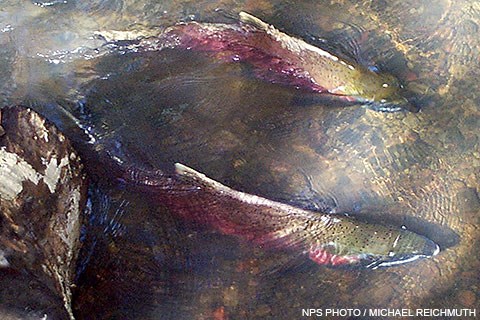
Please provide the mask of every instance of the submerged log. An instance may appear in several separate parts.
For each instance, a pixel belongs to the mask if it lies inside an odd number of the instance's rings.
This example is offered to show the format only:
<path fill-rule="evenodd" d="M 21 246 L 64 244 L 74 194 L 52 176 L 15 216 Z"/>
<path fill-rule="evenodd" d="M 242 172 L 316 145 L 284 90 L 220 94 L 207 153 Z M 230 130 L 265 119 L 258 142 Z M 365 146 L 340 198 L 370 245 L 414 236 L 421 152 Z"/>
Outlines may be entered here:
<path fill-rule="evenodd" d="M 34 111 L 21 107 L 9 107 L 1 110 L 1 124 L 3 135 L 0 136 L 0 272 L 19 275 L 14 281 L 8 275 L 0 278 L 0 287 L 18 286 L 19 277 L 36 283 L 46 291 L 45 296 L 57 297 L 63 314 L 58 317 L 74 319 L 71 309 L 72 288 L 80 242 L 81 214 L 86 201 L 87 182 L 79 157 L 63 134 L 55 127 Z M 40 308 L 40 313 L 47 316 L 51 306 L 38 302 L 38 291 L 32 290 L 32 297 L 25 297 L 29 292 L 19 292 L 18 287 L 5 293 L 0 290 L 0 300 L 10 309 Z"/>

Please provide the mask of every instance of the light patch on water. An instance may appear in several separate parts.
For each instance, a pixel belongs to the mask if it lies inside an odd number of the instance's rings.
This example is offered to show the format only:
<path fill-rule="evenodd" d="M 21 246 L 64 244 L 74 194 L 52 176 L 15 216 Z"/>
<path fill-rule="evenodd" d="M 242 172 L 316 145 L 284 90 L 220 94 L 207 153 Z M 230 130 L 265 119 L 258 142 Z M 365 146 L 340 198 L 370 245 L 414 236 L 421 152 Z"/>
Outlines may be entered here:
<path fill-rule="evenodd" d="M 5 258 L 5 253 L 1 248 L 0 250 L 0 268 L 4 268 L 9 267 L 10 264 L 9 263 L 6 257 Z"/>
<path fill-rule="evenodd" d="M 6 25 L 6 26 L 0 29 L 0 32 L 8 32 L 13 30 L 13 27 L 9 24 Z"/>
<path fill-rule="evenodd" d="M 61 3 L 65 4 L 68 2 L 65 0 L 63 1 L 59 1 L 43 2 L 35 2 L 34 4 L 38 6 L 44 8 L 42 7 L 47 7 L 55 5 Z"/>

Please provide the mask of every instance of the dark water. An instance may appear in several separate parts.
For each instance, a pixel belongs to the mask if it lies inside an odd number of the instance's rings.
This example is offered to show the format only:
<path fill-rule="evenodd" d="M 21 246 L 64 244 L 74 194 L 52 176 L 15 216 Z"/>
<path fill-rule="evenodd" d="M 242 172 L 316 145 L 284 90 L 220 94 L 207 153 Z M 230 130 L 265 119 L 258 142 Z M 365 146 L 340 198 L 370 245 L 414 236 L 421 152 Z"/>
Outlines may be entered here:
<path fill-rule="evenodd" d="M 277 2 L 175 2 L 119 1 L 22 3 L 4 1 L 0 22 L 1 104 L 28 104 L 59 126 L 77 144 L 92 177 L 90 222 L 85 229 L 85 247 L 80 263 L 73 308 L 77 319 L 218 319 L 267 318 L 282 319 L 301 318 L 303 308 L 408 308 L 478 308 L 480 296 L 478 241 L 480 157 L 479 151 L 480 101 L 477 91 L 479 40 L 474 35 L 480 22 L 480 6 L 474 1 L 399 2 Z M 347 212 L 369 220 L 406 227 L 437 241 L 444 250 L 435 258 L 393 268 L 376 270 L 341 270 L 322 267 L 305 260 L 298 261 L 285 252 L 272 252 L 181 220 L 142 194 L 133 193 L 108 179 L 108 167 L 94 155 L 103 150 L 133 165 L 172 171 L 174 162 L 181 162 L 236 189 L 307 208 L 335 212 Z M 420 113 L 378 113 L 355 106 L 347 108 L 304 92 L 256 80 L 245 65 L 221 63 L 200 53 L 168 49 L 158 52 L 119 52 L 92 35 L 99 30 L 130 30 L 147 32 L 180 21 L 232 21 L 214 10 L 219 7 L 228 12 L 249 11 L 290 33 L 317 44 L 323 43 L 347 54 L 354 54 L 347 40 L 354 39 L 359 45 L 361 59 L 394 74 L 415 91 L 422 109 Z M 8 304 L 8 310 L 33 309 L 32 314 L 42 316 L 47 307 L 22 300 L 18 306 Z M 70 120 L 67 112 L 78 118 L 91 137 Z"/>

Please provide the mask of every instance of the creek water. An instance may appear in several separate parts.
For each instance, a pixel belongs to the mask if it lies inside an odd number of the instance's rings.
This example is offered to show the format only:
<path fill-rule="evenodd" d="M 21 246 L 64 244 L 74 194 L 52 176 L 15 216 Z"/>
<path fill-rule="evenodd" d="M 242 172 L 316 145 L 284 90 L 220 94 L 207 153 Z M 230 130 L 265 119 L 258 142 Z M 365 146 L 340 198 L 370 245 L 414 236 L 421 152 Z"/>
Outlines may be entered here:
<path fill-rule="evenodd" d="M 475 1 L 393 1 L 224 1 L 214 4 L 208 1 L 65 1 L 3 1 L 0 13 L 0 104 L 7 105 L 21 104 L 35 109 L 55 124 L 78 146 L 91 178 L 89 222 L 84 227 L 84 246 L 79 263 L 73 307 L 77 319 L 284 319 L 301 318 L 303 309 L 392 308 L 419 309 L 472 309 L 479 313 L 479 244 L 480 118 L 480 99 L 477 88 L 480 41 L 475 35 L 480 21 L 480 5 Z M 405 227 L 438 242 L 443 249 L 437 257 L 397 267 L 375 270 L 326 268 L 287 252 L 267 250 L 180 219 L 144 194 L 132 192 L 113 182 L 106 164 L 94 156 L 97 152 L 104 151 L 135 166 L 172 171 L 174 162 L 181 162 L 232 188 L 305 208 L 336 213 L 345 212 L 371 221 Z M 230 13 L 249 11 L 284 31 L 318 45 L 322 45 L 394 74 L 417 95 L 420 113 L 379 113 L 357 106 L 345 106 L 302 91 L 256 79 L 246 64 L 220 62 L 202 53 L 176 49 L 142 52 L 123 49 L 95 35 L 97 31 L 126 30 L 150 35 L 179 21 L 233 22 Z M 6 316 L 28 307 L 33 319 L 50 313 L 32 300 L 26 306 L 0 302 Z M 11 289 L 7 293 L 13 296 L 24 294 Z"/>

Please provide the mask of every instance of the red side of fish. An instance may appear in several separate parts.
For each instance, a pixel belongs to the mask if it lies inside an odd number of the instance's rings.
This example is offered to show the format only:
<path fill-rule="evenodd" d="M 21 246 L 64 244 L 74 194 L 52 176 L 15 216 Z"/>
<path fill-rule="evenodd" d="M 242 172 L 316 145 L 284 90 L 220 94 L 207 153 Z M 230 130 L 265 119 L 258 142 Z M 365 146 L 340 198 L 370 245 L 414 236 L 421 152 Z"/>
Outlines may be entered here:
<path fill-rule="evenodd" d="M 363 265 L 373 267 L 395 265 L 438 254 L 438 246 L 428 239 L 408 231 L 374 224 L 363 223 L 342 215 L 330 215 L 306 210 L 250 194 L 234 190 L 192 169 L 180 164 L 176 164 L 177 176 L 170 176 L 157 172 L 151 172 L 135 169 L 126 174 L 126 180 L 134 183 L 157 200 L 159 205 L 164 205 L 173 213 L 187 221 L 212 227 L 224 234 L 236 236 L 267 248 L 292 250 L 297 253 L 305 254 L 317 264 L 334 266 L 351 265 Z"/>
<path fill-rule="evenodd" d="M 336 266 L 349 265 L 357 263 L 360 259 L 357 257 L 351 256 L 353 257 L 341 256 L 330 253 L 328 250 L 325 250 L 320 247 L 312 247 L 309 252 L 309 258 L 318 264 L 323 265 L 329 265 Z"/>
<path fill-rule="evenodd" d="M 314 82 L 308 72 L 301 68 L 301 57 L 284 48 L 280 42 L 276 41 L 265 32 L 253 26 L 245 24 L 239 25 L 227 25 L 186 23 L 174 26 L 163 35 L 171 42 L 174 42 L 176 47 L 203 52 L 208 52 L 216 58 L 228 62 L 235 62 L 242 61 L 247 62 L 253 67 L 255 74 L 259 77 L 274 83 L 279 83 L 309 90 L 319 93 L 326 93 L 328 90 Z"/>

